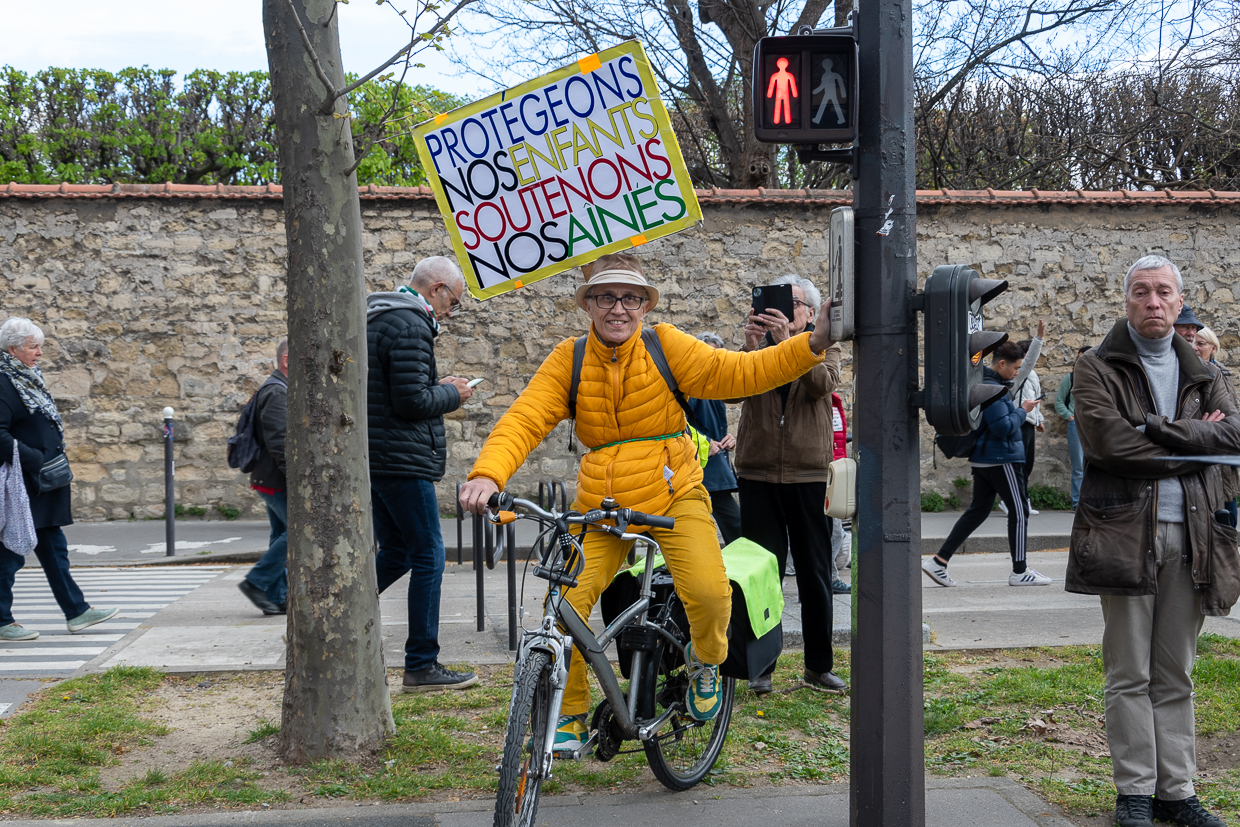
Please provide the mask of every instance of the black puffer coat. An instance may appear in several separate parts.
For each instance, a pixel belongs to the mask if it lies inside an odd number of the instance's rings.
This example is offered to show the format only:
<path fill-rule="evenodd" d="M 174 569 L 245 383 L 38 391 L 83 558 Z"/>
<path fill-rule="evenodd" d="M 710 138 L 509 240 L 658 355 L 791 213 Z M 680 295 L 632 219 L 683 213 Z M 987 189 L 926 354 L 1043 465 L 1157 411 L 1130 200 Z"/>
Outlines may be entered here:
<path fill-rule="evenodd" d="M 14 439 L 18 442 L 24 482 L 29 496 L 34 528 L 39 529 L 73 524 L 71 509 L 71 487 L 67 486 L 41 494 L 36 492 L 34 479 L 42 465 L 64 451 L 65 445 L 63 436 L 54 422 L 42 413 L 31 413 L 26 407 L 9 377 L 0 374 L 0 463 L 11 463 Z"/>
<path fill-rule="evenodd" d="M 419 308 L 398 307 L 372 316 L 367 325 L 368 364 L 368 411 L 370 470 L 373 476 L 410 477 L 437 481 L 444 476 L 446 463 L 446 444 L 443 415 L 460 408 L 460 396 L 454 384 L 440 385 L 434 353 L 435 324 L 428 314 Z"/>

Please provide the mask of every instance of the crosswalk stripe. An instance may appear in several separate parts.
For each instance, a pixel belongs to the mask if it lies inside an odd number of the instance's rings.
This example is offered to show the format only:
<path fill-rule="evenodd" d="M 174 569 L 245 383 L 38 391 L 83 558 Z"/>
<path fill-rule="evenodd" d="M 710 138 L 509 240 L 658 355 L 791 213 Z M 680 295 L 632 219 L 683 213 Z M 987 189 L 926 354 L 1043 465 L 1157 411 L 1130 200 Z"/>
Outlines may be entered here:
<path fill-rule="evenodd" d="M 6 660 L 0 662 L 0 671 L 7 672 L 15 671 L 46 672 L 67 672 L 75 670 L 83 665 L 88 661 L 80 660 L 48 661 L 36 661 L 26 662 Z"/>
<path fill-rule="evenodd" d="M 28 623 L 22 622 L 19 617 L 18 621 L 20 625 L 29 630 L 44 632 L 60 631 L 64 633 L 68 632 L 64 621 L 57 623 Z M 106 622 L 105 628 L 112 629 L 133 629 L 137 628 L 142 624 L 139 622 L 134 622 L 130 623 L 118 622 L 114 619 Z M 76 633 L 77 636 L 91 634 L 86 630 Z"/>
<path fill-rule="evenodd" d="M 34 621 L 45 620 L 63 620 L 63 614 L 59 613 L 48 613 L 23 611 L 22 616 L 23 620 L 30 620 Z M 116 618 L 147 618 L 155 616 L 158 612 L 138 611 L 128 611 L 122 607 Z"/>
<path fill-rule="evenodd" d="M 43 647 L 21 648 L 0 648 L 0 657 L 40 657 L 73 655 L 80 656 L 84 655 L 95 656 L 105 651 L 108 647 L 104 646 L 92 647 L 78 647 Z"/>

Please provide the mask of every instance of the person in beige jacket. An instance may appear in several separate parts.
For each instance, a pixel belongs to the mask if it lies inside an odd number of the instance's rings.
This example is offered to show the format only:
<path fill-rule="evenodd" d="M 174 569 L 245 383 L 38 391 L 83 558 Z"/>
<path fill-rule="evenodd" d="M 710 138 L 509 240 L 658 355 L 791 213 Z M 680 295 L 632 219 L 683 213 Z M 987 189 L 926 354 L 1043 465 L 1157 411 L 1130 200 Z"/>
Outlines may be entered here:
<path fill-rule="evenodd" d="M 778 557 L 781 579 L 791 550 L 801 604 L 805 652 L 805 682 L 816 690 L 840 694 L 848 689 L 844 681 L 833 674 L 832 626 L 833 622 L 828 558 L 832 546 L 824 505 L 828 467 L 833 457 L 833 422 L 831 396 L 839 381 L 842 351 L 838 342 L 826 349 L 824 361 L 791 383 L 746 400 L 743 405 L 734 460 L 740 503 L 742 536 L 765 547 Z M 777 310 L 749 318 L 744 348 L 747 352 L 778 343 L 812 328 L 822 300 L 812 281 L 792 274 L 775 279 L 773 284 L 791 284 L 795 309 L 791 321 Z M 772 690 L 770 674 L 751 681 L 749 687 L 760 694 Z"/>

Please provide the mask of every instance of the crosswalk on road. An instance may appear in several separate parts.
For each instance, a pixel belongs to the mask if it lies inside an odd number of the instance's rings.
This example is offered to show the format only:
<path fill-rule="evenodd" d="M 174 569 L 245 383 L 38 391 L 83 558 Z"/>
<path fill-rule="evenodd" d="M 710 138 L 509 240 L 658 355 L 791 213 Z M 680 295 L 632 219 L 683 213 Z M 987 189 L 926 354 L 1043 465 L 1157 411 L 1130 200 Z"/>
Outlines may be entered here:
<path fill-rule="evenodd" d="M 92 607 L 106 609 L 115 607 L 121 610 L 115 618 L 74 634 L 69 634 L 64 617 L 40 568 L 24 568 L 17 572 L 14 588 L 13 616 L 25 628 L 41 633 L 37 640 L 0 645 L 0 676 L 13 677 L 24 673 L 50 676 L 67 675 L 99 655 L 161 609 L 229 569 L 225 566 L 146 566 L 126 568 L 105 567 L 73 568 L 72 575 Z"/>

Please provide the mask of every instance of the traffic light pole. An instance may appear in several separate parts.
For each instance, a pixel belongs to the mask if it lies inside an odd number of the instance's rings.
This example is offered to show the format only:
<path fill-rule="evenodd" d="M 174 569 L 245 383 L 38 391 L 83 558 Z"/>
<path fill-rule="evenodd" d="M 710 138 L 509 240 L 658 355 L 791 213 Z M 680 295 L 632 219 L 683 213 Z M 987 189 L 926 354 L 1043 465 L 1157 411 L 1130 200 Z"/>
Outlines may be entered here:
<path fill-rule="evenodd" d="M 918 413 L 909 397 L 917 387 L 917 323 L 912 301 L 917 285 L 916 258 L 911 0 L 858 0 L 859 74 L 859 179 L 856 184 L 855 367 L 857 407 L 854 417 L 854 442 L 858 451 L 858 512 L 854 523 L 858 541 L 855 629 L 852 649 L 850 822 L 853 827 L 923 827 L 925 819 L 921 605 Z"/>

